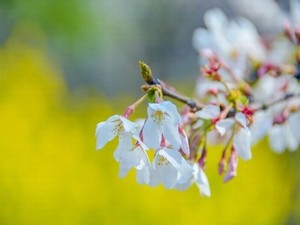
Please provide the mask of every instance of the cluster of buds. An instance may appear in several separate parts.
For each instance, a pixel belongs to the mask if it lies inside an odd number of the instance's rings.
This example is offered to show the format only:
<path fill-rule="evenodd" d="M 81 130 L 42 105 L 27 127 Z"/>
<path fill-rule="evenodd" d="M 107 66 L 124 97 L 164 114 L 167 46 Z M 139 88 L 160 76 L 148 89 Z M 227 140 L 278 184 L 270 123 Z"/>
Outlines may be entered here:
<path fill-rule="evenodd" d="M 222 176 L 225 183 L 237 175 L 238 159 L 247 160 L 252 159 L 251 145 L 268 135 L 272 149 L 278 153 L 282 152 L 286 149 L 295 150 L 300 147 L 300 87 L 299 83 L 300 71 L 300 50 L 297 29 L 291 39 L 291 30 L 286 26 L 282 33 L 284 37 L 270 39 L 272 43 L 265 43 L 258 34 L 253 24 L 242 17 L 237 21 L 229 21 L 220 9 L 215 9 L 205 13 L 205 22 L 208 29 L 198 28 L 195 32 L 193 40 L 195 48 L 199 51 L 201 67 L 196 88 L 197 94 L 194 100 L 178 92 L 172 87 L 153 76 L 150 67 L 144 63 L 140 62 L 141 74 L 146 83 L 141 88 L 147 93 L 126 109 L 123 115 L 115 115 L 98 124 L 96 129 L 97 149 L 102 149 L 106 143 L 118 136 L 119 143 L 114 153 L 114 157 L 120 164 L 120 177 L 124 177 L 132 169 L 136 170 L 138 183 L 153 186 L 161 184 L 168 189 L 185 190 L 193 184 L 197 185 L 201 195 L 210 196 L 210 188 L 205 169 L 209 150 L 216 144 L 223 146 L 218 167 L 218 173 Z M 134 121 L 129 120 L 134 111 L 143 101 L 148 101 L 148 106 L 145 118 Z M 179 111 L 176 106 L 171 100 L 182 102 L 186 105 Z M 286 46 L 283 52 L 281 46 Z"/>

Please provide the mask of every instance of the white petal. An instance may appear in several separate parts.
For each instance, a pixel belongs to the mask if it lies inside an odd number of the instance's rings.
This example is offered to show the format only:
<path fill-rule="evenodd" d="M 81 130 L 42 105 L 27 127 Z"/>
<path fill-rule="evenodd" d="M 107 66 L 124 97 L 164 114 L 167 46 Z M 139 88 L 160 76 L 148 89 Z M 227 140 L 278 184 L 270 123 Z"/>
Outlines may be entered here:
<path fill-rule="evenodd" d="M 206 175 L 202 169 L 197 165 L 196 166 L 196 167 L 194 166 L 195 169 L 197 174 L 196 179 L 195 181 L 197 186 L 199 189 L 201 195 L 205 196 L 210 197 L 211 195 L 210 189 L 209 182 Z M 198 169 L 196 169 L 197 166 Z"/>
<path fill-rule="evenodd" d="M 96 133 L 97 141 L 96 145 L 96 149 L 100 149 L 103 148 L 106 143 L 112 140 L 116 135 L 117 134 L 113 132 L 113 130 L 115 127 L 115 123 L 111 122 L 102 122 L 97 124 Z"/>
<path fill-rule="evenodd" d="M 208 105 L 206 106 L 202 109 L 203 110 L 198 111 L 195 113 L 197 117 L 202 118 L 200 119 L 204 119 L 211 120 L 217 118 L 220 114 L 220 108 L 218 106 L 212 105 Z"/>
<path fill-rule="evenodd" d="M 182 157 L 180 153 L 178 151 L 171 149 L 164 148 L 164 149 L 159 150 L 157 153 L 157 154 L 162 156 L 166 158 L 175 168 L 179 169 L 179 168 L 181 165 L 181 161 Z"/>
<path fill-rule="evenodd" d="M 120 161 L 124 153 L 125 152 L 133 148 L 132 140 L 132 136 L 131 138 L 130 134 L 124 134 L 126 135 L 119 136 L 119 143 L 116 150 L 115 150 L 113 154 L 116 161 Z"/>
<path fill-rule="evenodd" d="M 285 139 L 286 145 L 287 148 L 291 151 L 295 151 L 297 149 L 299 141 L 298 143 L 298 141 L 295 135 L 292 131 L 290 126 L 289 123 L 286 122 L 286 123 L 282 125 L 284 128 L 284 132 L 283 134 Z"/>
<path fill-rule="evenodd" d="M 166 114 L 167 113 L 172 118 L 173 124 L 174 126 L 178 126 L 181 120 L 181 118 L 178 112 L 176 105 L 169 101 L 165 101 L 160 104 L 164 104 Z"/>
<path fill-rule="evenodd" d="M 162 158 L 164 156 L 162 156 L 159 154 L 158 154 L 161 150 L 156 154 L 156 155 L 153 162 L 153 171 L 150 176 L 150 180 L 149 185 L 151 186 L 155 186 L 159 183 L 161 183 L 168 189 L 169 189 L 173 188 L 176 184 L 177 183 L 178 171 L 170 162 L 165 162 L 161 164 L 159 164 L 159 162 Z"/>
<path fill-rule="evenodd" d="M 270 111 L 257 111 L 253 116 L 253 123 L 252 123 L 250 128 L 252 136 L 252 141 L 253 145 L 255 143 L 266 135 L 272 127 L 273 121 L 272 115 L 268 112 Z"/>
<path fill-rule="evenodd" d="M 184 183 L 182 182 L 176 184 L 174 188 L 181 191 L 187 190 L 193 183 L 192 180 L 189 180 Z"/>
<path fill-rule="evenodd" d="M 251 149 L 251 134 L 249 129 L 247 128 L 240 128 L 234 135 L 233 141 L 233 145 L 237 152 L 238 156 L 245 160 L 248 160 L 252 158 Z"/>
<path fill-rule="evenodd" d="M 174 187 L 176 185 L 177 181 L 178 173 L 177 169 L 170 165 L 168 166 L 163 166 L 161 169 L 160 167 L 158 168 L 159 172 L 158 173 L 160 176 L 161 182 L 165 188 L 170 189 Z"/>
<path fill-rule="evenodd" d="M 294 23 L 297 25 L 300 25 L 300 1 L 298 0 L 290 0 L 290 6 L 291 14 L 293 22 Z"/>
<path fill-rule="evenodd" d="M 188 179 L 185 178 L 187 177 L 180 177 L 176 184 L 174 188 L 178 190 L 181 190 L 182 191 L 187 189 L 192 185 L 194 181 L 193 176 Z"/>
<path fill-rule="evenodd" d="M 195 49 L 199 52 L 204 49 L 204 48 L 213 50 L 213 52 L 216 48 L 216 43 L 215 45 L 214 40 L 211 33 L 205 29 L 203 28 L 197 28 L 194 32 L 192 40 L 192 43 Z"/>
<path fill-rule="evenodd" d="M 235 118 L 235 120 L 241 125 L 239 126 L 246 127 L 247 125 L 247 121 L 246 117 L 243 113 L 240 112 L 236 113 Z"/>
<path fill-rule="evenodd" d="M 139 125 L 130 121 L 124 117 L 120 116 L 120 120 L 121 120 L 125 131 L 128 132 L 133 133 L 138 129 Z"/>
<path fill-rule="evenodd" d="M 162 133 L 167 141 L 171 144 L 173 149 L 179 150 L 179 149 L 181 145 L 181 140 L 180 135 L 178 129 L 178 125 L 176 126 L 173 125 L 171 118 L 170 118 L 167 116 L 163 122 L 162 127 Z"/>
<path fill-rule="evenodd" d="M 160 147 L 162 135 L 160 128 L 161 130 L 161 128 L 156 125 L 152 120 L 148 118 L 145 123 L 143 130 L 143 141 L 145 145 L 149 148 L 157 149 Z"/>
<path fill-rule="evenodd" d="M 188 156 L 190 155 L 190 151 L 188 139 L 186 134 L 184 130 L 182 128 L 179 133 L 180 133 L 181 144 L 181 148 L 184 153 Z"/>
<path fill-rule="evenodd" d="M 142 150 L 140 146 L 138 146 L 133 149 L 134 150 L 129 149 L 125 151 L 122 155 L 120 162 L 120 177 L 122 177 L 126 176 L 126 175 L 131 168 L 138 168 L 142 169 L 145 165 L 145 161 L 144 161 L 146 157 L 145 154 L 146 154 L 143 149 Z"/>
<path fill-rule="evenodd" d="M 281 153 L 285 150 L 286 146 L 285 147 L 285 142 L 283 134 L 283 130 L 280 125 L 274 125 L 270 131 L 269 134 L 269 140 L 272 150 L 277 153 Z"/>
<path fill-rule="evenodd" d="M 300 112 L 292 114 L 291 114 L 288 119 L 288 122 L 290 126 L 291 130 L 294 135 L 298 140 L 299 144 L 300 142 Z"/>
<path fill-rule="evenodd" d="M 137 182 L 140 184 L 148 184 L 150 179 L 151 168 L 150 166 L 152 165 L 148 164 L 144 164 L 146 165 L 141 169 L 137 170 Z"/>
<path fill-rule="evenodd" d="M 218 131 L 221 136 L 223 136 L 226 132 L 230 130 L 234 124 L 234 120 L 231 118 L 227 119 L 226 119 L 218 121 L 215 126 L 216 130 Z"/>
<path fill-rule="evenodd" d="M 252 94 L 256 102 L 266 103 L 272 99 L 274 95 L 274 91 L 276 82 L 276 78 L 272 77 L 268 75 L 263 75 L 258 81 L 256 85 L 253 89 L 253 90 Z"/>
<path fill-rule="evenodd" d="M 178 151 L 171 149 L 170 149 L 165 148 L 158 151 L 158 154 L 164 157 L 179 171 L 182 176 L 187 177 L 192 176 L 193 169 L 186 161 Z"/>
<path fill-rule="evenodd" d="M 209 29 L 218 31 L 222 31 L 228 25 L 228 21 L 226 16 L 219 8 L 215 8 L 215 9 L 208 10 L 204 15 L 204 18 L 205 24 Z"/>

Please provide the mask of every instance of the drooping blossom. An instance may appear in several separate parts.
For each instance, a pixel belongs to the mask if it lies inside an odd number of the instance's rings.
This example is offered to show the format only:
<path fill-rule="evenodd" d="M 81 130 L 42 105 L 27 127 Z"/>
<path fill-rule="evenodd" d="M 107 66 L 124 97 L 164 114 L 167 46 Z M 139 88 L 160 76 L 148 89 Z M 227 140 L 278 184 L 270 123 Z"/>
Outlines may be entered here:
<path fill-rule="evenodd" d="M 229 118 L 222 120 L 218 121 L 215 126 L 220 135 L 222 136 L 227 132 L 233 132 L 233 146 L 237 152 L 238 156 L 245 160 L 248 160 L 252 158 L 251 148 L 250 143 L 251 145 L 251 133 L 247 125 L 247 121 L 246 117 L 243 113 L 239 112 L 237 112 L 234 118 Z"/>
<path fill-rule="evenodd" d="M 194 163 L 190 162 L 193 168 L 193 176 L 192 176 L 188 179 L 179 179 L 175 187 L 176 189 L 181 190 L 185 190 L 195 183 L 198 188 L 201 195 L 203 196 L 210 197 L 211 195 L 210 187 L 209 182 L 205 173 L 198 163 Z"/>
<path fill-rule="evenodd" d="M 119 161 L 121 156 L 126 150 L 131 148 L 132 144 L 132 138 L 137 139 L 138 139 L 138 137 L 134 135 L 138 127 L 138 125 L 130 121 L 124 117 L 119 115 L 115 115 L 108 118 L 105 122 L 101 122 L 97 124 L 96 131 L 96 139 L 97 137 L 96 149 L 102 149 L 106 144 L 108 142 L 115 138 L 117 135 L 119 138 L 119 143 L 115 152 L 114 151 L 114 156 L 117 161 Z"/>
<path fill-rule="evenodd" d="M 188 180 L 193 174 L 193 169 L 182 156 L 179 151 L 173 149 L 165 148 L 160 148 L 156 153 L 155 157 L 153 161 L 153 168 L 152 172 L 150 176 L 150 181 L 149 185 L 156 186 L 160 183 L 165 187 L 169 189 L 174 188 L 179 179 Z"/>
<path fill-rule="evenodd" d="M 147 111 L 148 116 L 145 122 L 142 132 L 143 141 L 147 147 L 155 149 L 159 149 L 161 147 L 161 143 L 163 136 L 167 142 L 171 145 L 173 149 L 179 150 L 181 146 L 181 137 L 179 133 L 180 116 L 175 105 L 169 101 L 163 101 L 159 103 L 149 103 Z"/>

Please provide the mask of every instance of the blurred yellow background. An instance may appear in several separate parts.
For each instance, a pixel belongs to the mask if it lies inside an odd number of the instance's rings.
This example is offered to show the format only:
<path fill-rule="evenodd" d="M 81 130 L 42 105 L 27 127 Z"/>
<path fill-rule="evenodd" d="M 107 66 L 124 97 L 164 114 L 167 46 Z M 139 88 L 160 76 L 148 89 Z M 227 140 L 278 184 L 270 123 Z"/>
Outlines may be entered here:
<path fill-rule="evenodd" d="M 277 155 L 271 152 L 266 141 L 253 148 L 253 159 L 249 161 L 239 161 L 238 176 L 228 183 L 222 184 L 222 177 L 217 175 L 217 165 L 220 155 L 219 149 L 209 148 L 207 174 L 211 184 L 212 198 L 201 198 L 195 186 L 183 192 L 137 185 L 134 170 L 124 179 L 118 178 L 118 165 L 113 158 L 112 153 L 116 145 L 115 141 L 100 151 L 96 151 L 94 133 L 97 122 L 106 120 L 110 115 L 124 112 L 122 106 L 131 103 L 131 99 L 122 98 L 120 105 L 115 101 L 109 101 L 103 96 L 97 95 L 87 98 L 70 96 L 62 75 L 62 71 L 56 60 L 48 55 L 42 32 L 23 24 L 15 27 L 8 39 L 0 48 L 0 153 L 0 225 L 29 224 L 64 224 L 102 224 L 199 224 L 299 224 L 300 201 L 299 192 L 299 152 Z M 145 116 L 146 108 L 137 112 L 141 116 Z"/>

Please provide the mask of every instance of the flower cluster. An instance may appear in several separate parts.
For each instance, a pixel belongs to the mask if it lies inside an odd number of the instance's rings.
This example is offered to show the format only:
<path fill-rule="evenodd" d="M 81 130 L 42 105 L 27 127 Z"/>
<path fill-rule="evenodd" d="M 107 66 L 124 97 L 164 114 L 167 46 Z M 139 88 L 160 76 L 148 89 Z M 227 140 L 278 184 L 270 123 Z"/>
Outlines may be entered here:
<path fill-rule="evenodd" d="M 193 43 L 200 56 L 200 73 L 196 83 L 196 96 L 194 100 L 178 92 L 172 87 L 160 80 L 153 77 L 149 66 L 140 61 L 141 74 L 146 83 L 142 88 L 146 94 L 126 109 L 123 115 L 115 115 L 98 124 L 96 129 L 97 149 L 102 149 L 106 143 L 118 136 L 119 142 L 114 154 L 116 161 L 120 163 L 120 177 L 124 177 L 133 167 L 137 172 L 137 183 L 153 186 L 161 184 L 168 189 L 185 190 L 193 184 L 197 185 L 201 194 L 205 196 L 210 196 L 210 187 L 205 171 L 208 152 L 217 144 L 223 146 L 218 166 L 218 173 L 222 176 L 225 183 L 237 175 L 238 159 L 247 160 L 252 159 L 251 145 L 268 135 L 272 149 L 279 154 L 286 149 L 293 151 L 300 147 L 300 86 L 299 82 L 300 74 L 300 3 L 294 0 L 294 8 L 291 14 L 290 22 L 285 24 L 283 31 L 275 37 L 264 40 L 250 21 L 244 18 L 230 21 L 220 9 L 209 10 L 204 17 L 206 28 L 199 28 L 194 31 Z M 128 119 L 144 100 L 148 100 L 147 114 L 145 118 L 133 122 Z M 186 105 L 179 112 L 175 104 L 164 97 L 182 102 Z M 294 14 L 297 9 L 299 14 Z"/>
<path fill-rule="evenodd" d="M 197 83 L 197 95 L 202 101 L 219 105 L 222 104 L 227 106 L 230 102 L 228 98 L 229 95 L 240 95 L 248 103 L 240 108 L 246 117 L 251 116 L 251 124 L 249 128 L 252 134 L 251 143 L 255 143 L 259 140 L 268 135 L 271 147 L 275 152 L 280 153 L 287 149 L 293 151 L 299 148 L 300 142 L 299 128 L 300 124 L 300 87 L 299 83 L 300 73 L 300 1 L 294 0 L 291 3 L 291 14 L 284 24 L 282 33 L 272 38 L 264 39 L 258 33 L 254 25 L 248 20 L 244 18 L 239 18 L 236 20 L 228 20 L 225 14 L 219 9 L 214 9 L 206 12 L 204 19 L 207 29 L 199 28 L 195 30 L 193 38 L 193 44 L 200 55 L 200 64 L 204 66 L 208 64 L 210 65 L 203 68 Z"/>
<path fill-rule="evenodd" d="M 106 122 L 102 122 L 97 125 L 96 133 L 97 139 L 97 149 L 101 149 L 107 142 L 118 136 L 119 140 L 118 146 L 114 153 L 114 157 L 120 164 L 120 176 L 124 177 L 132 167 L 137 170 L 137 182 L 155 186 L 161 183 L 167 188 L 185 189 L 193 183 L 196 183 L 203 195 L 210 196 L 210 191 L 208 181 L 202 168 L 196 163 L 189 159 L 190 151 L 187 137 L 182 127 L 181 118 L 176 107 L 172 102 L 159 100 L 159 102 L 149 103 L 147 111 L 147 118 L 141 122 L 135 123 L 130 121 L 126 118 L 127 112 L 123 116 L 115 115 L 109 118 Z M 154 157 L 151 163 L 148 155 L 154 152 Z"/>

